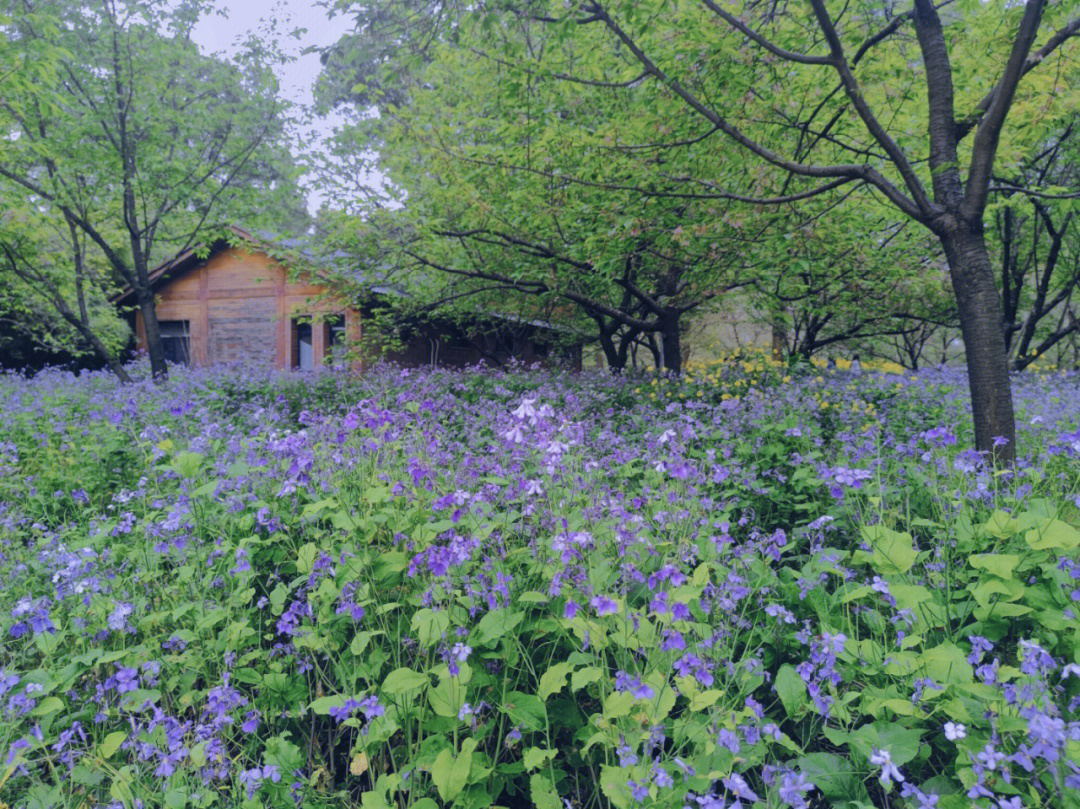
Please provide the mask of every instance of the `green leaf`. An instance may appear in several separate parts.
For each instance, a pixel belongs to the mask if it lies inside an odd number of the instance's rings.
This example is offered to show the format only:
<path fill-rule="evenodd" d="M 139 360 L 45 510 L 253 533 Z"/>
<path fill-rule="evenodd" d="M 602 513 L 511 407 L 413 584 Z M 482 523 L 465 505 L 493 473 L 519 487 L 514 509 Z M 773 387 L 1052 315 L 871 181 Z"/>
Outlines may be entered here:
<path fill-rule="evenodd" d="M 637 701 L 635 697 L 628 691 L 610 693 L 605 700 L 603 714 L 604 718 L 609 720 L 628 715 L 633 709 Z"/>
<path fill-rule="evenodd" d="M 31 715 L 36 716 L 45 716 L 60 711 L 65 707 L 63 702 L 60 698 L 53 696 L 49 696 L 44 699 L 31 711 Z"/>
<path fill-rule="evenodd" d="M 516 691 L 510 691 L 506 696 L 502 705 L 502 709 L 510 718 L 513 723 L 521 727 L 536 731 L 545 730 L 547 722 L 547 713 L 544 703 L 536 696 Z"/>
<path fill-rule="evenodd" d="M 996 553 L 998 554 L 976 554 L 969 556 L 968 562 L 975 568 L 985 570 L 1003 579 L 1011 578 L 1020 560 L 1019 555 L 1013 554 Z"/>
<path fill-rule="evenodd" d="M 894 531 L 882 525 L 862 526 L 862 534 L 865 540 L 873 549 L 869 560 L 872 567 L 879 573 L 886 575 L 894 575 L 907 573 L 913 565 L 919 553 L 914 549 L 911 534 Z M 864 558 L 866 554 L 859 552 Z"/>
<path fill-rule="evenodd" d="M 775 688 L 789 718 L 794 718 L 801 713 L 800 709 L 808 703 L 808 691 L 805 683 L 796 671 L 794 667 L 789 664 L 783 664 L 776 675 Z"/>
<path fill-rule="evenodd" d="M 463 741 L 460 755 L 455 757 L 454 752 L 451 748 L 446 748 L 440 752 L 430 770 L 432 781 L 438 792 L 441 799 L 445 802 L 450 802 L 463 790 L 467 782 L 472 761 L 472 753 L 477 744 L 476 740 L 469 738 Z"/>
<path fill-rule="evenodd" d="M 296 564 L 298 573 L 305 575 L 312 571 L 315 560 L 318 554 L 318 547 L 313 543 L 310 542 L 303 545 L 298 551 Z"/>
<path fill-rule="evenodd" d="M 942 685 L 966 685 L 974 682 L 974 672 L 972 666 L 967 662 L 965 653 L 957 646 L 947 641 L 920 654 L 918 659 L 923 675 Z"/>
<path fill-rule="evenodd" d="M 1025 588 L 1021 582 L 1015 579 L 1000 579 L 996 577 L 985 577 L 976 584 L 968 587 L 974 598 L 981 606 L 985 607 L 991 604 L 993 596 L 1002 596 L 998 601 L 1015 601 L 1023 596 Z"/>
<path fill-rule="evenodd" d="M 104 759 L 108 759 L 118 750 L 120 746 L 126 739 L 128 734 L 123 731 L 117 731 L 111 733 L 106 736 L 98 748 L 99 755 Z"/>
<path fill-rule="evenodd" d="M 428 700 L 437 715 L 448 718 L 456 718 L 460 710 L 465 703 L 466 687 L 454 678 L 446 677 L 445 679 L 441 679 L 437 686 L 428 686 Z"/>
<path fill-rule="evenodd" d="M 485 646 L 511 632 L 521 621 L 524 617 L 524 613 L 505 609 L 497 609 L 488 612 L 481 618 L 471 636 L 474 644 L 478 646 Z"/>
<path fill-rule="evenodd" d="M 422 647 L 427 648 L 441 641 L 450 626 L 450 617 L 448 612 L 444 610 L 436 611 L 429 608 L 424 608 L 417 611 L 414 615 L 411 622 L 411 630 L 416 633 Z"/>
<path fill-rule="evenodd" d="M 849 743 L 865 757 L 869 758 L 875 748 L 888 751 L 892 760 L 898 767 L 911 761 L 918 753 L 920 739 L 923 731 L 918 729 L 907 729 L 902 724 L 879 721 L 861 727 L 849 734 Z"/>
<path fill-rule="evenodd" d="M 565 662 L 561 662 L 553 665 L 541 676 L 538 691 L 538 695 L 541 700 L 546 702 L 549 696 L 560 691 L 566 684 L 567 676 L 573 668 L 571 664 Z"/>
<path fill-rule="evenodd" d="M 576 692 L 588 685 L 599 680 L 603 674 L 603 670 L 595 666 L 589 666 L 573 672 L 571 676 L 571 691 Z"/>
<path fill-rule="evenodd" d="M 995 510 L 982 527 L 988 535 L 999 539 L 1011 537 L 1017 533 L 1020 529 L 1019 523 L 1012 515 L 1000 510 Z"/>
<path fill-rule="evenodd" d="M 523 761 L 526 771 L 530 771 L 541 768 L 548 762 L 554 759 L 557 754 L 556 750 L 544 748 L 531 747 L 524 750 Z"/>
<path fill-rule="evenodd" d="M 318 698 L 310 703 L 309 707 L 315 714 L 324 716 L 329 715 L 331 709 L 342 706 L 347 701 L 348 697 L 341 695 L 334 695 L 332 696 L 326 696 Z"/>
<path fill-rule="evenodd" d="M 530 798 L 535 809 L 562 809 L 562 805 L 557 792 L 549 777 L 541 772 L 530 776 Z"/>
<path fill-rule="evenodd" d="M 390 672 L 382 682 L 382 691 L 391 695 L 401 695 L 425 687 L 430 682 L 427 676 L 406 667 L 402 667 Z"/>
<path fill-rule="evenodd" d="M 813 753 L 798 759 L 798 768 L 834 806 L 844 801 L 869 801 L 869 795 L 860 776 L 856 773 L 850 761 L 837 755 L 826 753 Z"/>
<path fill-rule="evenodd" d="M 1072 550 L 1080 546 L 1080 531 L 1057 518 L 1041 522 L 1039 527 L 1028 531 L 1025 538 L 1028 545 L 1034 550 Z"/>

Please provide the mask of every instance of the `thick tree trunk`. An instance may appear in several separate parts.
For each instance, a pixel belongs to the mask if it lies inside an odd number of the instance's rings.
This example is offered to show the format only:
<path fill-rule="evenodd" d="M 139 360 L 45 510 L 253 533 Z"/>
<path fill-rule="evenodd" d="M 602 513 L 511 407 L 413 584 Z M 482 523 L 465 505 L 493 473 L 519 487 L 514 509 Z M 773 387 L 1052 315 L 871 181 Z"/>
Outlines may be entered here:
<path fill-rule="evenodd" d="M 976 450 L 991 452 L 997 461 L 1010 464 L 1015 458 L 1015 428 L 1007 352 L 1002 327 L 1003 318 L 1000 298 L 982 231 L 962 224 L 958 230 L 942 237 L 956 299 L 965 349 L 975 433 Z M 1007 439 L 1007 444 L 995 447 L 995 438 Z"/>
<path fill-rule="evenodd" d="M 152 377 L 156 380 L 163 380 L 167 378 L 168 372 L 152 290 L 147 290 L 144 294 L 140 292 L 138 298 L 142 316 L 147 348 L 151 366 Z"/>
<path fill-rule="evenodd" d="M 682 356 L 678 314 L 669 314 L 664 317 L 662 328 L 661 341 L 664 369 L 674 374 L 680 374 L 682 369 Z"/>
<path fill-rule="evenodd" d="M 617 347 L 610 333 L 601 332 L 599 336 L 599 342 L 607 363 L 609 372 L 617 375 L 622 373 L 625 368 L 626 362 L 626 352 Z"/>

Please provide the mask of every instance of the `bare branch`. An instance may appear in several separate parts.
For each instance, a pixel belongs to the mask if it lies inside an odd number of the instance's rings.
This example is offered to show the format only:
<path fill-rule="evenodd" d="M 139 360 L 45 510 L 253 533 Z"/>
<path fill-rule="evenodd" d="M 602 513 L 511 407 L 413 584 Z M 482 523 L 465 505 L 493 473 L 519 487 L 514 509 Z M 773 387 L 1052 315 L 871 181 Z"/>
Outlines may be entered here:
<path fill-rule="evenodd" d="M 885 151 L 903 179 L 906 187 L 925 218 L 929 217 L 933 207 L 922 184 L 915 173 L 904 152 L 876 118 L 862 94 L 845 55 L 841 41 L 822 0 L 809 0 L 830 48 L 831 62 L 838 73 L 847 96 L 869 132 Z"/>
<path fill-rule="evenodd" d="M 981 216 L 986 203 L 988 188 L 1001 132 L 1005 119 L 1014 97 L 1017 86 L 1023 74 L 1027 57 L 1037 34 L 1047 0 L 1028 0 L 1008 61 L 985 115 L 979 124 L 974 141 L 963 206 L 965 217 L 972 220 Z"/>
<path fill-rule="evenodd" d="M 1076 17 L 1054 33 L 1044 45 L 1025 59 L 1021 72 L 1021 78 L 1040 64 L 1049 55 L 1070 38 L 1080 34 L 1080 17 Z M 978 124 L 983 113 L 988 111 L 998 92 L 998 86 L 994 87 L 978 104 L 973 112 L 956 124 L 957 140 L 962 139 Z"/>
<path fill-rule="evenodd" d="M 662 70 L 600 5 L 596 4 L 593 8 L 596 15 L 633 54 L 648 72 L 671 89 L 693 109 L 742 146 L 772 164 L 794 174 L 811 177 L 825 178 L 846 177 L 853 179 L 862 179 L 875 185 L 899 208 L 906 214 L 920 221 L 924 220 L 924 213 L 921 207 L 906 196 L 879 172 L 867 164 L 815 166 L 788 160 L 752 139 L 685 88 L 679 81 Z"/>
<path fill-rule="evenodd" d="M 720 6 L 713 0 L 702 0 L 706 6 L 730 25 L 770 52 L 788 61 L 805 64 L 826 65 L 831 63 L 831 58 L 827 56 L 817 56 L 805 54 L 788 50 L 777 45 L 759 33 L 755 31 Z"/>

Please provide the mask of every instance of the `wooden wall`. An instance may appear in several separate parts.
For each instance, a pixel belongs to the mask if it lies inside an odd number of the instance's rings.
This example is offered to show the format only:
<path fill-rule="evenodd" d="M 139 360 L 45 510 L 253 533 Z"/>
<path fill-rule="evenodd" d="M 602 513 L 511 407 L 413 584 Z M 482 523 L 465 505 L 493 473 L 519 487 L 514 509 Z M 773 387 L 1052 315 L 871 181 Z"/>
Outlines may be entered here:
<path fill-rule="evenodd" d="M 192 364 L 197 365 L 225 362 L 247 362 L 291 369 L 294 363 L 291 321 L 293 317 L 323 314 L 344 314 L 348 338 L 359 339 L 361 326 L 360 313 L 326 300 L 312 300 L 324 292 L 324 287 L 302 281 L 289 281 L 283 268 L 264 253 L 230 247 L 214 255 L 205 262 L 163 285 L 158 292 L 157 315 L 159 320 L 188 320 L 190 325 Z M 317 364 L 326 353 L 325 328 L 315 327 L 313 331 L 314 353 Z M 141 314 L 136 314 L 136 332 L 138 347 L 145 350 L 145 334 Z"/>

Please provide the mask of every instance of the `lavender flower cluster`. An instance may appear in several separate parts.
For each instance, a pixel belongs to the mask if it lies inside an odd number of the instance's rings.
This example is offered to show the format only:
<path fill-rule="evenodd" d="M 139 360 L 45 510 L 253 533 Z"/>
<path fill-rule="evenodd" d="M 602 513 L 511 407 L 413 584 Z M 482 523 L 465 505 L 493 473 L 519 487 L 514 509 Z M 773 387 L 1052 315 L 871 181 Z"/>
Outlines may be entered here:
<path fill-rule="evenodd" d="M 1001 470 L 970 448 L 965 381 L 955 370 L 912 374 L 812 372 L 792 376 L 758 358 L 689 373 L 684 379 L 638 379 L 517 369 L 456 372 L 382 367 L 362 374 L 290 374 L 235 368 L 176 371 L 168 383 L 119 386 L 102 374 L 0 377 L 0 800 L 12 806 L 456 806 L 617 807 L 975 807 L 1068 806 L 1080 792 L 1080 393 L 1075 374 L 1018 378 L 1019 461 Z"/>

